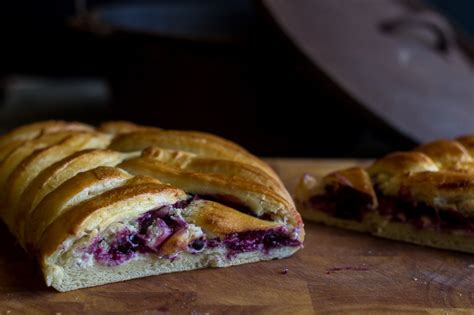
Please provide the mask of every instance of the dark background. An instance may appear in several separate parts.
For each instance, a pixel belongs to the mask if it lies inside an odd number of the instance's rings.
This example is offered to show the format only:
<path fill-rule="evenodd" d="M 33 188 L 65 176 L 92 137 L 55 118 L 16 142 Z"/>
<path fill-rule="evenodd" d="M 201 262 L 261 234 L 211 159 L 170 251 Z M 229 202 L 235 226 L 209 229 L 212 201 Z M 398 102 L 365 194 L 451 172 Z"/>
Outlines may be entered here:
<path fill-rule="evenodd" d="M 368 118 L 341 98 L 338 91 L 315 75 L 307 61 L 273 24 L 257 1 L 234 0 L 158 1 L 87 1 L 87 13 L 98 8 L 101 25 L 81 23 L 82 7 L 71 1 L 16 1 L 2 4 L 0 80 L 2 84 L 0 118 L 1 129 L 6 130 L 17 125 L 41 119 L 76 119 L 93 123 L 113 119 L 124 119 L 166 128 L 202 130 L 217 133 L 240 143 L 259 155 L 274 156 L 339 157 L 372 157 L 394 150 L 408 149 L 417 143 L 399 131 Z M 468 36 L 474 36 L 474 2 L 467 0 L 432 0 L 428 3 L 444 14 Z"/>

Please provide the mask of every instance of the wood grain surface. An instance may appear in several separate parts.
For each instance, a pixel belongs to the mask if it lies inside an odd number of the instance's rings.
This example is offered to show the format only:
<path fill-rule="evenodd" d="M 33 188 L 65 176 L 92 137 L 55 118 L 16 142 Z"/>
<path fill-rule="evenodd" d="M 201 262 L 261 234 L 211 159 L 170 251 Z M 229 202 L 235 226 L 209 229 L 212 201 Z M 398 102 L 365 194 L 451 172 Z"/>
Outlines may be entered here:
<path fill-rule="evenodd" d="M 2 224 L 0 228 L 3 249 L 0 255 L 0 314 L 27 314 L 44 313 L 57 314 L 126 313 L 161 314 L 175 313 L 194 314 L 262 314 L 266 313 L 281 314 L 341 313 L 360 314 L 401 313 L 472 314 L 474 301 L 474 256 L 426 248 L 380 239 L 365 235 L 307 223 L 305 248 L 292 257 L 284 260 L 253 264 L 221 269 L 210 269 L 163 275 L 64 293 L 59 293 L 45 286 L 36 263 L 24 253 Z M 291 191 L 301 174 L 307 171 L 321 175 L 335 169 L 364 162 L 359 161 L 317 160 L 295 160 L 274 159 L 270 161 Z"/>

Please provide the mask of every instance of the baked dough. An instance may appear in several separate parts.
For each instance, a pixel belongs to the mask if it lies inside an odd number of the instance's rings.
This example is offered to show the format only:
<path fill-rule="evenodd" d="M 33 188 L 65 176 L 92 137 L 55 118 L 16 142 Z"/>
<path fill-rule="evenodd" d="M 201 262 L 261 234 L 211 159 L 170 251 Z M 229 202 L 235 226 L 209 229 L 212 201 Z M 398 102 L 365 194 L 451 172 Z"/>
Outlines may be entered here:
<path fill-rule="evenodd" d="M 222 267 L 289 256 L 302 247 L 304 236 L 303 224 L 291 198 L 278 177 L 269 166 L 237 145 L 214 135 L 198 132 L 164 130 L 153 127 L 140 126 L 127 122 L 107 122 L 96 128 L 84 124 L 59 121 L 46 121 L 18 128 L 0 138 L 0 216 L 23 248 L 38 259 L 47 284 L 61 291 L 66 291 L 150 275 L 208 267 Z"/>
<path fill-rule="evenodd" d="M 472 156 L 474 152 L 474 136 L 466 136 L 453 140 L 440 140 L 420 146 L 409 152 L 395 152 L 376 161 L 366 169 L 358 167 L 337 171 L 319 179 L 309 174 L 302 176 L 296 192 L 296 200 L 298 207 L 304 218 L 329 225 L 373 234 L 377 236 L 445 249 L 474 253 L 474 160 Z"/>

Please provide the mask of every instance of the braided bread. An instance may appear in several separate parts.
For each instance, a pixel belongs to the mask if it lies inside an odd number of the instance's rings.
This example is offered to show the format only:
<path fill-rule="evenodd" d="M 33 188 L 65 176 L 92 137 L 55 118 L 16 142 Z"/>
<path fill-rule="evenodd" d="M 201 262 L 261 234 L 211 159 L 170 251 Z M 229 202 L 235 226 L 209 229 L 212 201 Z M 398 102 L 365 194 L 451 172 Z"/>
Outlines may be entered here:
<path fill-rule="evenodd" d="M 297 187 L 296 202 L 304 218 L 332 226 L 370 233 L 377 236 L 445 249 L 474 253 L 474 176 L 474 136 L 467 136 L 452 140 L 441 140 L 420 146 L 409 152 L 395 152 L 376 161 L 366 169 L 355 167 L 331 173 L 319 180 L 309 174 L 304 174 Z"/>
<path fill-rule="evenodd" d="M 236 144 L 210 134 L 195 132 L 162 130 L 158 128 L 140 126 L 125 122 L 107 122 L 96 128 L 84 124 L 59 121 L 46 121 L 18 128 L 0 138 L 0 216 L 22 247 L 38 259 L 47 284 L 61 291 L 65 291 L 150 275 L 208 267 L 223 267 L 289 256 L 301 248 L 304 237 L 303 224 L 291 198 L 278 177 L 269 166 Z"/>

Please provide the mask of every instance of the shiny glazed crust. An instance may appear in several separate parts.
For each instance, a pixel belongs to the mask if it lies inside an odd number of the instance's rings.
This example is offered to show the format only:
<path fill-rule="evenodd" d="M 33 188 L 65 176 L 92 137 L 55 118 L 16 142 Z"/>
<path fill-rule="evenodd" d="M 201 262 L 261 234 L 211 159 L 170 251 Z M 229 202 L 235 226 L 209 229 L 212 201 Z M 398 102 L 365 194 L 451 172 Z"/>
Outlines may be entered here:
<path fill-rule="evenodd" d="M 474 218 L 474 136 L 465 136 L 454 140 L 440 140 L 420 146 L 409 152 L 398 152 L 392 153 L 376 161 L 365 170 L 360 167 L 337 171 L 318 180 L 309 174 L 302 177 L 296 191 L 296 202 L 303 216 L 307 219 L 334 226 L 370 233 L 382 237 L 435 247 L 474 253 L 474 239 L 471 231 L 453 228 L 449 229 L 424 225 L 416 227 L 407 223 L 390 220 L 380 205 L 381 200 L 391 200 L 392 204 L 398 202 L 430 209 L 437 213 L 448 211 L 468 222 Z M 368 211 L 362 221 L 332 216 L 325 211 L 319 210 L 314 200 L 319 200 L 333 191 L 340 191 L 342 187 L 372 198 L 372 211 Z M 356 211 L 349 206 L 347 211 Z"/>
<path fill-rule="evenodd" d="M 221 246 L 210 245 L 195 253 L 187 248 L 197 237 L 223 241 L 240 233 L 266 233 L 265 231 L 282 231 L 301 244 L 304 238 L 303 224 L 291 198 L 278 177 L 269 166 L 236 144 L 216 136 L 200 132 L 174 131 L 137 125 L 127 122 L 107 122 L 96 128 L 84 124 L 59 121 L 47 121 L 17 128 L 0 138 L 0 216 L 25 249 L 39 260 L 47 284 L 61 291 L 65 291 L 149 275 L 208 267 L 219 267 L 289 256 L 299 249 L 302 245 L 282 246 L 263 251 L 254 250 L 239 252 L 230 252 Z M 185 221 L 185 228 L 178 228 L 160 247 L 156 253 L 134 253 L 134 257 L 115 266 L 100 264 L 92 258 L 90 248 L 106 235 L 112 237 L 130 229 L 145 216 L 158 209 L 171 209 L 173 216 Z"/>

